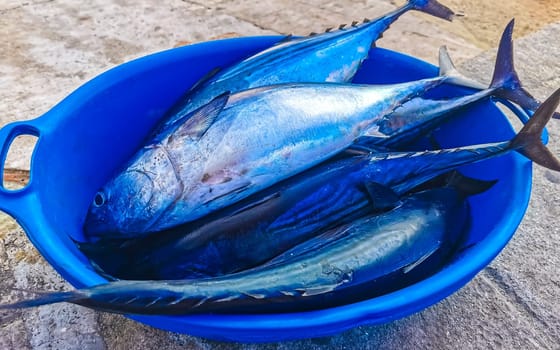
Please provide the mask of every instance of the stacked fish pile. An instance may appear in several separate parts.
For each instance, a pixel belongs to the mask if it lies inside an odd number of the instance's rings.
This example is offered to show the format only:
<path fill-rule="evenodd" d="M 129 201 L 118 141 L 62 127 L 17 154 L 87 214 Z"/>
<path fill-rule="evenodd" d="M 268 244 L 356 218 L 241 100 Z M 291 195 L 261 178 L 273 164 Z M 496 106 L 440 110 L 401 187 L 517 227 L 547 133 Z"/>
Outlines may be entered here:
<path fill-rule="evenodd" d="M 349 303 L 398 289 L 429 276 L 442 267 L 451 254 L 457 253 L 470 219 L 467 197 L 485 191 L 494 183 L 468 178 L 456 171 L 457 167 L 515 151 L 546 167 L 560 172 L 560 163 L 541 142 L 541 133 L 560 102 L 560 89 L 541 105 L 522 88 L 513 66 L 512 39 L 513 21 L 507 26 L 501 39 L 493 80 L 488 88 L 457 73 L 444 48 L 440 53 L 440 73 L 438 77 L 391 85 L 349 84 L 381 33 L 408 10 L 418 10 L 449 20 L 453 13 L 435 0 L 410 0 L 406 5 L 385 16 L 303 38 L 288 37 L 272 47 L 230 67 L 208 72 L 162 119 L 142 147 L 103 188 L 95 194 L 83 228 L 90 240 L 77 243 L 98 271 L 112 281 L 102 285 L 70 292 L 54 293 L 0 308 L 27 307 L 65 301 L 117 313 L 158 314 L 184 314 L 200 312 L 273 312 L 322 308 Z M 507 102 L 526 124 L 513 139 L 492 144 L 472 145 L 453 149 L 417 150 L 417 143 L 458 111 L 490 96 Z M 431 98 L 429 93 L 447 83 L 466 88 L 463 96 L 444 99 Z"/>

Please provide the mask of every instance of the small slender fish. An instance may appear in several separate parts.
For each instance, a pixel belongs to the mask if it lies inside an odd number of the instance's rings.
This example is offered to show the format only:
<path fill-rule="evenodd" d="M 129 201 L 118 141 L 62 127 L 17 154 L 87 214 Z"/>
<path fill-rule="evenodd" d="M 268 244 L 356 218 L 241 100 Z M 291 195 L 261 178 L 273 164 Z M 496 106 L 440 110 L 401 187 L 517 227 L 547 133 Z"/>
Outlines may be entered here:
<path fill-rule="evenodd" d="M 463 230 L 468 213 L 468 208 L 462 196 L 454 189 L 446 188 L 425 191 L 404 198 L 401 204 L 389 212 L 364 218 L 354 222 L 334 229 L 307 243 L 303 250 L 289 252 L 293 257 L 242 272 L 221 277 L 204 279 L 172 281 L 117 281 L 89 288 L 72 291 L 46 294 L 35 299 L 0 306 L 0 310 L 36 306 L 61 302 L 69 302 L 109 312 L 131 314 L 166 314 L 177 315 L 202 312 L 246 312 L 258 305 L 258 313 L 279 309 L 285 311 L 304 307 L 307 302 L 315 303 L 316 307 L 328 307 L 323 302 L 331 303 L 338 293 L 374 281 L 370 294 L 376 294 L 375 286 L 385 277 L 400 271 L 406 274 L 441 248 L 443 243 Z M 322 301 L 323 296 L 331 296 Z M 316 249 L 309 248 L 315 244 Z"/>
<path fill-rule="evenodd" d="M 432 151 L 410 152 L 367 153 L 328 162 L 275 185 L 223 211 L 217 212 L 201 223 L 131 241 L 127 240 L 113 244 L 102 242 L 80 245 L 81 249 L 97 263 L 103 271 L 117 278 L 130 279 L 176 279 L 213 276 L 240 271 L 260 264 L 327 229 L 348 222 L 372 212 L 386 210 L 394 200 L 394 195 L 399 196 L 435 177 L 466 164 L 474 163 L 512 151 L 517 151 L 538 163 L 553 170 L 560 171 L 560 163 L 542 143 L 541 136 L 544 127 L 558 104 L 558 90 L 537 112 L 517 135 L 510 141 Z M 379 186 L 390 189 L 391 193 L 380 191 Z"/>
<path fill-rule="evenodd" d="M 136 236 L 165 229 L 194 220 L 239 201 L 248 196 L 316 165 L 351 145 L 356 139 L 367 134 L 368 129 L 403 103 L 447 81 L 462 82 L 456 77 L 441 76 L 407 83 L 378 86 L 347 84 L 287 84 L 258 88 L 231 95 L 223 94 L 198 110 L 186 122 L 168 130 L 158 138 L 150 141 L 95 195 L 83 228 L 91 236 Z"/>
<path fill-rule="evenodd" d="M 303 82 L 350 82 L 363 61 L 367 58 L 370 48 L 386 29 L 402 15 L 410 10 L 421 11 L 443 19 L 452 20 L 453 12 L 435 0 L 408 0 L 405 5 L 375 20 L 366 20 L 361 24 L 353 23 L 350 27 L 341 26 L 336 30 L 301 38 L 289 37 L 272 47 L 256 54 L 235 65 L 223 70 L 216 69 L 204 76 L 170 112 L 157 129 L 156 134 L 167 129 L 173 124 L 178 123 L 191 112 L 209 102 L 217 96 L 227 91 L 233 93 L 258 87 L 276 84 Z"/>

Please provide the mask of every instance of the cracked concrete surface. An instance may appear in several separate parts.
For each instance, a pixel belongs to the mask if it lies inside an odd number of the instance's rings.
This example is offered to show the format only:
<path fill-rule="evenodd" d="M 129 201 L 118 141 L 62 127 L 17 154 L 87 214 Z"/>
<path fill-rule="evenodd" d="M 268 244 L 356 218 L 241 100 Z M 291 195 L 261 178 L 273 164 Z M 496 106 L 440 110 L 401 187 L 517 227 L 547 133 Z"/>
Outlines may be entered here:
<path fill-rule="evenodd" d="M 132 346 L 147 349 L 282 349 L 286 348 L 415 349 L 557 348 L 560 343 L 560 280 L 557 273 L 560 266 L 560 244 L 558 238 L 559 191 L 560 175 L 535 167 L 533 193 L 529 209 L 515 236 L 499 257 L 464 288 L 438 304 L 412 316 L 382 326 L 357 328 L 331 337 L 274 344 L 250 345 L 221 343 L 153 329 L 120 316 L 95 312 L 82 307 L 63 304 L 11 313 L 0 327 L 0 349 L 127 349 Z M 383 13 L 394 7 L 391 1 L 351 1 L 283 0 L 278 2 L 243 0 L 233 2 L 222 0 L 194 1 L 167 0 L 163 1 L 96 0 L 88 4 L 80 4 L 67 0 L 43 1 L 3 0 L 0 4 L 0 54 L 0 120 L 2 125 L 12 121 L 31 118 L 42 114 L 80 85 L 107 69 L 131 59 L 178 45 L 225 36 L 282 33 L 304 34 Z M 463 29 L 466 19 L 453 23 L 447 23 L 418 14 L 408 14 L 395 24 L 379 44 L 434 62 L 439 45 L 447 44 L 453 56 L 471 76 L 486 80 L 490 77 L 494 51 L 485 52 L 470 40 L 471 33 Z M 23 290 L 58 290 L 70 288 L 38 254 L 14 221 L 0 218 L 0 304 L 22 297 Z M 560 44 L 548 39 L 560 37 L 560 22 L 545 27 L 540 31 L 516 41 L 516 60 L 521 77 L 528 89 L 541 99 L 560 86 L 560 68 L 556 56 Z M 7 163 L 7 167 L 24 168 L 24 153 L 30 153 L 33 143 L 29 140 L 21 145 Z M 559 125 L 550 123 L 551 149 L 559 155 Z"/>

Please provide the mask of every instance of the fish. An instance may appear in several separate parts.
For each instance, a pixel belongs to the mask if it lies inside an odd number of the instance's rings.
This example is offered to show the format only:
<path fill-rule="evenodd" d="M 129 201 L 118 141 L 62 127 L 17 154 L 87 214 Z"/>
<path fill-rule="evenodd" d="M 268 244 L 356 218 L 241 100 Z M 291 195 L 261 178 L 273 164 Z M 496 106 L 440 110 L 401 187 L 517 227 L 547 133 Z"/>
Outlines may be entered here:
<path fill-rule="evenodd" d="M 405 5 L 375 20 L 366 19 L 360 24 L 354 23 L 349 27 L 341 26 L 336 30 L 328 30 L 324 33 L 301 38 L 287 37 L 275 45 L 248 58 L 232 66 L 223 69 L 215 68 L 202 77 L 180 100 L 162 120 L 160 124 L 153 133 L 156 135 L 177 123 L 181 123 L 185 116 L 225 92 L 233 93 L 258 87 L 285 83 L 306 82 L 349 82 L 354 76 L 361 64 L 368 56 L 370 48 L 386 29 L 402 15 L 411 10 L 421 11 L 450 21 L 455 13 L 435 0 L 408 0 Z"/>
<path fill-rule="evenodd" d="M 304 247 L 285 253 L 291 256 L 256 268 L 220 277 L 185 280 L 151 281 L 120 280 L 78 290 L 43 294 L 37 298 L 0 306 L 0 310 L 37 306 L 61 302 L 68 302 L 108 312 L 130 314 L 159 315 L 181 315 L 193 313 L 223 313 L 256 311 L 260 313 L 270 311 L 287 311 L 304 308 L 309 301 L 313 307 L 325 308 L 323 301 L 332 302 L 336 295 L 367 284 L 371 294 L 375 294 L 375 286 L 381 284 L 379 290 L 387 290 L 382 284 L 384 277 L 400 273 L 407 274 L 441 248 L 442 243 L 460 235 L 468 219 L 468 205 L 461 194 L 453 188 L 440 188 L 413 194 L 402 199 L 394 209 L 378 215 L 371 215 L 333 229 L 305 243 Z"/>
<path fill-rule="evenodd" d="M 102 270 L 118 278 L 129 279 L 174 279 L 216 276 L 239 271 L 259 265 L 323 231 L 371 213 L 387 210 L 394 201 L 394 196 L 401 196 L 434 178 L 464 165 L 478 162 L 516 150 L 535 162 L 553 170 L 560 171 L 560 162 L 544 145 L 540 136 L 557 105 L 560 97 L 558 89 L 512 140 L 487 144 L 418 152 L 377 152 L 363 153 L 329 161 L 262 191 L 223 211 L 218 212 L 196 227 L 181 227 L 165 235 L 156 234 L 133 241 L 127 240 L 112 244 L 105 242 L 83 243 L 79 246 L 88 256 L 93 257 Z M 388 188 L 390 192 L 379 191 L 379 187 Z"/>
<path fill-rule="evenodd" d="M 168 130 L 160 137 L 148 141 L 94 197 L 85 221 L 84 230 L 89 236 L 134 236 L 161 230 L 192 221 L 234 203 L 278 182 L 312 167 L 329 158 L 349 146 L 358 138 L 366 135 L 371 126 L 409 99 L 445 82 L 461 83 L 456 77 L 441 76 L 412 82 L 384 86 L 329 83 L 306 83 L 286 84 L 263 87 L 232 94 L 223 94 L 199 109 L 184 123 Z"/>

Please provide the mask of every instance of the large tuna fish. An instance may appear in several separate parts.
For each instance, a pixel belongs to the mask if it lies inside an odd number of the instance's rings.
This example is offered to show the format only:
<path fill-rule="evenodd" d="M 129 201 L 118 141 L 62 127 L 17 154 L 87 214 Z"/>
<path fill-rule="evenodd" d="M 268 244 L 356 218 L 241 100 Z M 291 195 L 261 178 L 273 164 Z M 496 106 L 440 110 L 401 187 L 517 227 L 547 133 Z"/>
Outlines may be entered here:
<path fill-rule="evenodd" d="M 162 120 L 153 135 L 155 137 L 175 124 L 184 122 L 191 112 L 221 93 L 228 92 L 232 93 L 252 88 L 275 84 L 299 82 L 348 82 L 352 80 L 362 62 L 367 56 L 369 47 L 392 22 L 409 9 L 418 9 L 445 18 L 451 18 L 452 12 L 434 1 L 422 1 L 409 1 L 407 5 L 379 19 L 345 30 L 340 30 L 306 38 L 294 39 L 273 47 L 229 68 L 214 76 L 203 78 Z M 530 113 L 534 113 L 540 102 L 523 88 L 513 65 L 513 48 L 512 35 L 514 20 L 511 20 L 504 30 L 500 43 L 494 76 L 489 88 L 477 82 L 461 76 L 462 84 L 481 91 L 461 99 L 457 99 L 450 104 L 418 98 L 403 106 L 395 115 L 392 125 L 399 125 L 399 119 L 429 120 L 433 124 L 442 121 L 444 115 L 489 96 L 493 96 L 506 101 L 513 101 Z M 445 53 L 440 56 L 440 70 L 454 74 L 459 74 Z M 555 113 L 553 118 L 560 118 L 560 114 Z M 421 130 L 412 126 L 409 130 Z"/>

